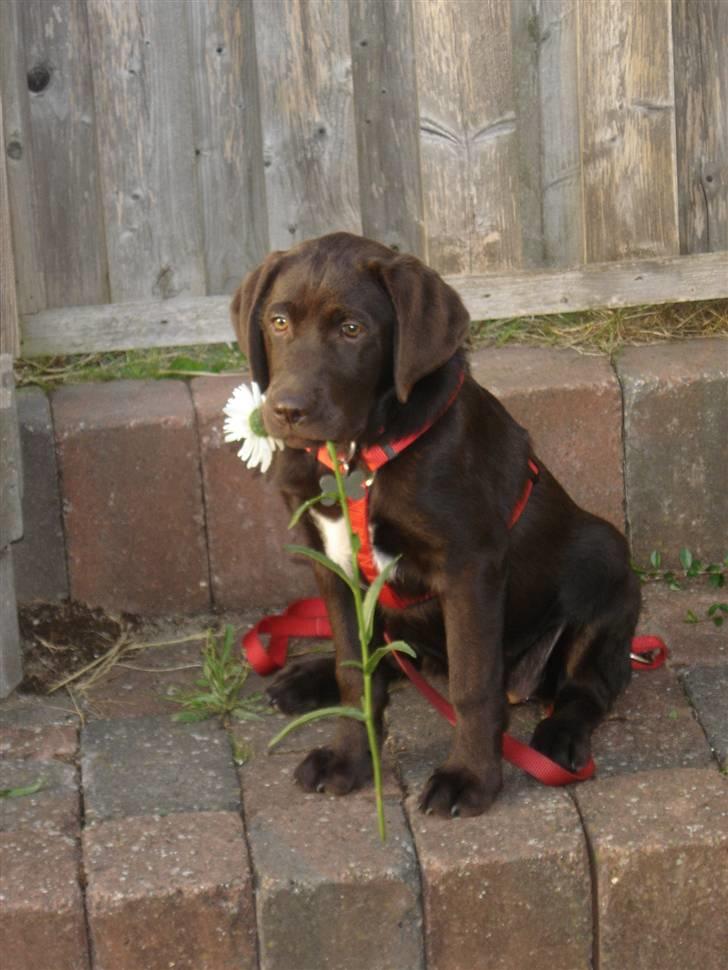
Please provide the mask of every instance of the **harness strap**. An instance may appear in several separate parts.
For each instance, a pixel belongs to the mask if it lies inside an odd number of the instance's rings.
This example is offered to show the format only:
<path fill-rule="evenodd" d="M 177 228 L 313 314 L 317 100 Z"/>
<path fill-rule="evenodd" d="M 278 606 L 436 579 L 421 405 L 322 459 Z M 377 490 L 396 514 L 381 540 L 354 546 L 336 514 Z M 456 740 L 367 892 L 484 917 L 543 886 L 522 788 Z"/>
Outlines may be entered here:
<path fill-rule="evenodd" d="M 325 604 L 322 599 L 313 598 L 295 601 L 282 614 L 265 617 L 243 636 L 243 647 L 247 660 L 256 672 L 265 676 L 283 667 L 286 659 L 289 637 L 311 637 L 330 638 L 331 629 Z M 592 758 L 579 772 L 571 772 L 528 745 L 504 733 L 503 738 L 503 757 L 545 785 L 559 786 L 586 780 L 594 775 L 595 764 Z M 457 722 L 453 707 L 420 673 L 405 657 L 395 651 L 393 655 L 398 665 L 416 688 L 441 715 L 453 725 Z M 653 670 L 663 665 L 668 655 L 668 648 L 660 638 L 652 635 L 634 637 L 631 647 L 631 665 L 634 670 Z M 260 640 L 260 634 L 269 634 L 271 638 L 267 651 Z"/>

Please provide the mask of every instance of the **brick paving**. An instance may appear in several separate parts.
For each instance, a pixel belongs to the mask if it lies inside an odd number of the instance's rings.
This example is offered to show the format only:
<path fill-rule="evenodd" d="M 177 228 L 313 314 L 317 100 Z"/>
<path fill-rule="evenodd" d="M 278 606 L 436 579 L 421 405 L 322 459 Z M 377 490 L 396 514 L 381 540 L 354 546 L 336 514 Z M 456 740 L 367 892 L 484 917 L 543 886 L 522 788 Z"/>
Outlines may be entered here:
<path fill-rule="evenodd" d="M 262 970 L 448 970 L 484 966 L 499 968 L 656 968 L 722 967 L 728 941 L 724 914 L 728 907 L 728 783 L 724 770 L 728 664 L 722 650 L 725 630 L 686 624 L 659 586 L 646 588 L 644 629 L 659 628 L 670 644 L 679 644 L 667 669 L 637 675 L 595 738 L 596 780 L 566 789 L 545 789 L 507 765 L 504 790 L 492 810 L 481 818 L 446 821 L 420 814 L 415 804 L 422 782 L 447 748 L 450 729 L 407 684 L 393 691 L 385 750 L 387 844 L 379 843 L 370 791 L 339 799 L 302 793 L 290 776 L 303 751 L 326 740 L 332 727 L 319 722 L 289 737 L 275 754 L 266 754 L 267 742 L 284 720 L 279 714 L 223 730 L 214 722 L 186 725 L 171 721 L 166 705 L 151 714 L 133 698 L 147 676 L 159 688 L 162 672 L 118 671 L 116 706 L 93 711 L 110 690 L 103 682 L 88 696 L 88 719 L 81 732 L 61 704 L 17 695 L 0 704 L 0 789 L 44 782 L 39 793 L 0 801 L 0 942 L 13 970 L 138 970 L 258 968 Z M 541 711 L 531 704 L 512 709 L 512 733 L 526 738 Z M 698 611 L 714 597 L 702 585 L 669 595 Z M 164 650 L 164 662 L 190 657 L 189 643 Z M 250 755 L 237 769 L 232 754 L 244 743 Z M 132 675 L 135 691 L 122 689 Z"/>

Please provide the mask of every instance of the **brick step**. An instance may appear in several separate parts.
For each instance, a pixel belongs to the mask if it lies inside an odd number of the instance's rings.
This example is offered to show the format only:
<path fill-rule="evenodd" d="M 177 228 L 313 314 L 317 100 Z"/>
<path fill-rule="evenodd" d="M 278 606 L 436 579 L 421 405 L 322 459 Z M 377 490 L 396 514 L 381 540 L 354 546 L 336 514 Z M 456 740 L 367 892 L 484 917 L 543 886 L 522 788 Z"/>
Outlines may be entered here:
<path fill-rule="evenodd" d="M 313 591 L 309 570 L 284 554 L 287 515 L 276 493 L 237 459 L 235 446 L 222 442 L 222 406 L 242 377 L 203 377 L 190 381 L 126 381 L 65 387 L 47 397 L 36 388 L 18 394 L 25 468 L 24 539 L 15 545 L 15 570 L 19 600 L 74 598 L 110 610 L 145 614 L 250 607 L 284 603 Z M 511 347 L 474 353 L 472 370 L 479 381 L 495 392 L 531 432 L 537 452 L 581 504 L 629 531 L 636 561 L 644 562 L 655 547 L 674 557 L 686 545 L 706 560 L 720 560 L 725 554 L 728 490 L 724 489 L 725 416 L 728 411 L 728 342 L 719 338 L 626 349 L 613 370 L 606 358 L 585 357 L 568 350 Z"/>
<path fill-rule="evenodd" d="M 442 820 L 419 813 L 416 803 L 423 782 L 447 750 L 451 730 L 407 684 L 392 691 L 385 751 L 388 842 L 378 840 L 370 790 L 343 798 L 304 794 L 292 781 L 292 770 L 306 750 L 329 739 L 333 725 L 320 722 L 292 735 L 270 756 L 266 744 L 285 721 L 281 714 L 238 724 L 228 733 L 212 721 L 184 726 L 172 721 L 156 674 L 122 668 L 87 696 L 88 723 L 81 729 L 60 700 L 15 696 L 0 705 L 0 789 L 45 781 L 37 794 L 0 801 L 0 951 L 13 970 L 47 967 L 98 970 L 241 970 L 387 970 L 460 970 L 464 967 L 600 969 L 723 968 L 728 944 L 728 791 L 725 726 L 728 721 L 728 646 L 724 630 L 683 623 L 685 607 L 702 611 L 713 591 L 696 588 L 673 594 L 648 586 L 643 629 L 662 633 L 673 648 L 669 667 L 637 675 L 595 738 L 596 780 L 565 789 L 546 789 L 507 766 L 504 789 L 491 811 L 477 819 Z M 512 709 L 512 732 L 527 739 L 542 711 L 531 704 Z M 189 655 L 189 645 L 168 647 L 141 666 L 169 666 Z M 250 752 L 246 764 L 236 769 L 232 755 L 243 742 Z M 134 693 L 155 695 L 143 709 Z M 263 686 L 251 676 L 251 692 Z"/>

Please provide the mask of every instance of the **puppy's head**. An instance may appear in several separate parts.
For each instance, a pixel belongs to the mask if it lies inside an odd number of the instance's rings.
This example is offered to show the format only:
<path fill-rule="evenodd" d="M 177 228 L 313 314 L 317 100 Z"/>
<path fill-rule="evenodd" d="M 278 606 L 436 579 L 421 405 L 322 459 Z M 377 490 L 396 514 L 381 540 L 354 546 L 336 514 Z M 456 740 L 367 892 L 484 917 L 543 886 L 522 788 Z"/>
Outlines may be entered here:
<path fill-rule="evenodd" d="M 242 349 L 248 354 L 253 378 L 267 394 L 262 416 L 269 432 L 294 447 L 304 447 L 327 439 L 343 443 L 357 440 L 366 432 L 376 403 L 393 388 L 400 403 L 406 403 L 414 384 L 446 363 L 466 339 L 469 317 L 457 294 L 440 277 L 413 256 L 399 256 L 378 243 L 346 233 L 336 233 L 306 242 L 291 250 L 273 253 L 243 281 L 231 305 L 232 320 Z"/>

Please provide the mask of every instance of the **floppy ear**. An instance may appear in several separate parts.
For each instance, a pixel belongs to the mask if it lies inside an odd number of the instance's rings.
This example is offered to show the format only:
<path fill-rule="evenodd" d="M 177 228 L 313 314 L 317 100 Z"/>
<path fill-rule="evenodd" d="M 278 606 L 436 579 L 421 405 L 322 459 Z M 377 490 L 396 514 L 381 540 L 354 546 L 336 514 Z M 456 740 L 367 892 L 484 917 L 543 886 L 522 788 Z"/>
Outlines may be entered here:
<path fill-rule="evenodd" d="M 259 319 L 259 313 L 262 302 L 280 267 L 283 251 L 276 251 L 268 255 L 262 264 L 247 275 L 234 295 L 230 308 L 231 320 L 241 349 L 248 357 L 253 379 L 263 391 L 267 388 L 269 381 L 269 373 L 264 341 Z"/>
<path fill-rule="evenodd" d="M 377 261 L 372 267 L 377 272 L 391 299 L 396 313 L 397 325 L 395 337 L 394 374 L 397 397 L 402 403 L 406 402 L 413 387 L 418 381 L 446 363 L 463 343 L 468 335 L 469 315 L 457 293 L 436 273 L 413 256 L 401 256 L 387 263 Z"/>

